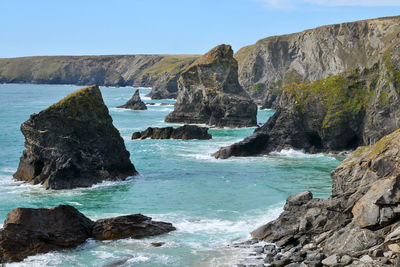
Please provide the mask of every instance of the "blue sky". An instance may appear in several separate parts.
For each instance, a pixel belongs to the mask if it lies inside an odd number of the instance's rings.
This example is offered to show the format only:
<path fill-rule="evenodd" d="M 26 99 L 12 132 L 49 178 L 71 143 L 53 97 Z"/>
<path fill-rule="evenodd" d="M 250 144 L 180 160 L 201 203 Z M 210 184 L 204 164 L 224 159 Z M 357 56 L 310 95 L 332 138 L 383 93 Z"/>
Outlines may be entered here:
<path fill-rule="evenodd" d="M 400 15 L 400 0 L 195 0 L 34 0 L 0 0 L 0 57 L 10 57 L 40 55 L 89 55 L 112 54 L 201 54 L 218 44 L 225 43 L 231 44 L 235 51 L 243 46 L 255 43 L 259 39 L 269 36 L 296 32 L 323 25 L 378 17 Z"/>

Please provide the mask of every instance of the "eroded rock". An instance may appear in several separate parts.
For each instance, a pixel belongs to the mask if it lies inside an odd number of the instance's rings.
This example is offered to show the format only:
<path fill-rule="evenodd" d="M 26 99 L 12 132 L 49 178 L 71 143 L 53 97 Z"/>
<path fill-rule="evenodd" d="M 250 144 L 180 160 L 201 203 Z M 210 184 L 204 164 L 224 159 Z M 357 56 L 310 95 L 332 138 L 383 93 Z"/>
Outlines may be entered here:
<path fill-rule="evenodd" d="M 134 94 L 124 105 L 118 106 L 118 108 L 122 108 L 136 110 L 147 110 L 146 104 L 142 101 L 140 97 L 139 90 L 137 89 Z"/>
<path fill-rule="evenodd" d="M 145 131 L 132 133 L 132 139 L 144 139 L 148 138 L 155 139 L 178 139 L 187 140 L 194 139 L 207 140 L 213 138 L 208 132 L 208 127 L 202 127 L 194 125 L 185 125 L 177 128 L 169 127 L 160 128 L 156 128 L 148 127 Z"/>

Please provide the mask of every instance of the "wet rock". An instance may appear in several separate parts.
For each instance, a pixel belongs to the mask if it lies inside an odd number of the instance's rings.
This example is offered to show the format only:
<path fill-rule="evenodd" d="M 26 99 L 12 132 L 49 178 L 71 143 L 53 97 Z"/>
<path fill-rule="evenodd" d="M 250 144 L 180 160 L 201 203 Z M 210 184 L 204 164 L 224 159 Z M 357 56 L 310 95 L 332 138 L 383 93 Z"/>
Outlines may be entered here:
<path fill-rule="evenodd" d="M 136 132 L 132 134 L 132 139 L 144 139 L 148 138 L 155 139 L 178 139 L 187 140 L 194 139 L 207 140 L 213 138 L 208 132 L 208 128 L 194 125 L 185 125 L 177 128 L 169 127 L 160 128 L 156 128 L 148 127 L 145 131 L 141 132 Z"/>
<path fill-rule="evenodd" d="M 106 219 L 102 219 L 95 222 L 92 233 L 94 238 L 98 240 L 114 240 L 124 238 L 133 238 L 137 239 L 167 233 L 176 229 L 171 223 L 152 221 L 152 218 L 139 214 L 132 214 L 134 215 L 129 215 Z"/>
<path fill-rule="evenodd" d="M 240 127 L 257 126 L 256 116 L 257 112 L 257 107 L 240 85 L 238 81 L 237 63 L 233 56 L 233 51 L 229 45 L 219 45 L 208 52 L 183 71 L 178 81 L 178 92 L 177 101 L 174 108 L 174 111 L 167 116 L 165 121 L 169 122 L 205 124 L 220 127 Z"/>
<path fill-rule="evenodd" d="M 164 242 L 153 242 L 150 244 L 154 247 L 160 247 L 164 245 L 166 243 Z"/>
<path fill-rule="evenodd" d="M 140 97 L 139 90 L 137 89 L 134 94 L 124 105 L 118 106 L 118 108 L 122 108 L 136 110 L 147 110 L 146 104 L 142 101 Z"/>
<path fill-rule="evenodd" d="M 21 157 L 17 171 L 14 175 L 15 179 L 35 184 L 41 184 L 47 189 L 69 189 L 79 187 L 87 187 L 105 180 L 124 179 L 137 173 L 129 158 L 130 153 L 126 150 L 124 142 L 117 129 L 113 126 L 111 117 L 104 103 L 98 86 L 91 86 L 76 91 L 55 104 L 36 114 L 31 115 L 29 119 L 21 125 L 21 130 L 25 138 L 25 149 Z"/>
<path fill-rule="evenodd" d="M 91 237 L 91 232 L 94 222 L 86 217 L 72 206 L 64 205 L 60 205 L 54 208 L 46 209 L 18 208 L 13 210 L 8 214 L 3 227 L 0 231 L 0 263 L 21 261 L 28 256 L 34 255 L 40 253 L 44 253 L 55 250 L 61 250 L 67 248 L 73 248 L 85 242 L 87 238 Z"/>

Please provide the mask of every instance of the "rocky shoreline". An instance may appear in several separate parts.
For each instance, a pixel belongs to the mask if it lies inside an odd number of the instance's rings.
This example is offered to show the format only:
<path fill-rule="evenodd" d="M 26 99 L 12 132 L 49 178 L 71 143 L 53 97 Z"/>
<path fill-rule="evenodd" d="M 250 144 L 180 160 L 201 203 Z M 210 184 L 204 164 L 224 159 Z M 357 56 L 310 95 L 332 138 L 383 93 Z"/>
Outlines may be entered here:
<path fill-rule="evenodd" d="M 101 219 L 94 222 L 81 213 L 73 207 L 68 205 L 60 205 L 54 208 L 46 209 L 18 208 L 13 210 L 8 214 L 3 227 L 0 231 L 0 264 L 23 261 L 26 257 L 42 253 L 46 253 L 52 251 L 62 250 L 75 247 L 85 242 L 88 238 L 92 238 L 96 240 L 115 240 L 125 238 L 143 238 L 167 233 L 176 230 L 171 223 L 152 221 L 152 218 L 139 214 L 135 214 L 105 219 Z"/>

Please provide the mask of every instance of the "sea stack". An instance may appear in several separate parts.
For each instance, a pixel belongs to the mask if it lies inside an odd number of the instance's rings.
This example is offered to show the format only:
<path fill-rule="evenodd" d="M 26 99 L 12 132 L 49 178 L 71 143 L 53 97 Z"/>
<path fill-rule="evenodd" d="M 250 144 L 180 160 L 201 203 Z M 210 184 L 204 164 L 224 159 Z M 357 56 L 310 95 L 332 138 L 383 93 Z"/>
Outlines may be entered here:
<path fill-rule="evenodd" d="M 240 85 L 238 81 L 238 63 L 233 57 L 233 52 L 230 45 L 219 45 L 198 59 L 181 73 L 178 83 L 178 92 L 177 101 L 173 112 L 166 117 L 166 122 L 207 124 L 211 126 L 222 127 L 243 127 L 256 126 L 257 122 L 257 107 Z"/>
<path fill-rule="evenodd" d="M 139 90 L 137 89 L 132 97 L 123 105 L 122 106 L 118 106 L 118 108 L 123 108 L 135 110 L 147 110 L 147 108 L 145 104 L 141 99 L 140 97 Z"/>
<path fill-rule="evenodd" d="M 33 184 L 41 184 L 47 189 L 69 189 L 79 187 L 87 187 L 105 180 L 124 179 L 137 173 L 129 158 L 130 154 L 126 149 L 123 140 L 118 131 L 112 124 L 112 119 L 104 102 L 98 86 L 94 85 L 75 91 L 60 101 L 37 114 L 32 114 L 28 120 L 21 125 L 21 130 L 25 138 L 25 147 L 17 171 L 14 175 L 15 179 L 29 182 Z"/>

